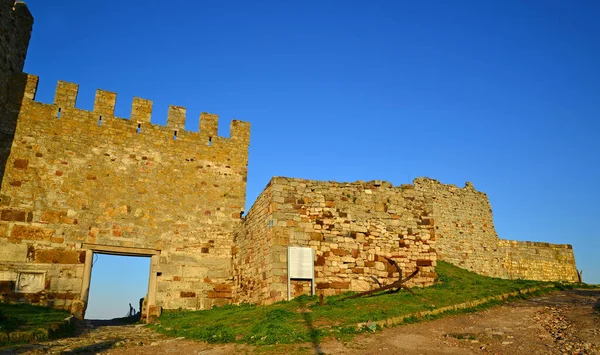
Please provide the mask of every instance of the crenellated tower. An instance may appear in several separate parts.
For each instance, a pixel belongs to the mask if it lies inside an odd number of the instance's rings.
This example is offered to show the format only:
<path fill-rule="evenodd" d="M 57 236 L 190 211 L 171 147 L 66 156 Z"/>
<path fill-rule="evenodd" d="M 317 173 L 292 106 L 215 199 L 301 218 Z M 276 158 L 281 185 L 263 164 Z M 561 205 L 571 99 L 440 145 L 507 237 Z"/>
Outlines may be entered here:
<path fill-rule="evenodd" d="M 10 92 L 23 92 L 10 98 L 11 107 L 18 108 L 18 117 L 0 195 L 0 243 L 5 246 L 10 260 L 0 260 L 0 269 L 17 282 L 22 272 L 33 265 L 45 276 L 37 291 L 53 297 L 40 302 L 38 292 L 31 295 L 41 303 L 57 307 L 73 308 L 73 313 L 82 315 L 85 307 L 92 252 L 99 252 L 152 256 L 150 304 L 154 307 L 179 308 L 206 308 L 230 302 L 232 297 L 232 257 L 233 231 L 240 223 L 245 202 L 250 124 L 233 119 L 229 137 L 218 136 L 218 115 L 206 113 L 200 115 L 200 131 L 185 131 L 186 109 L 178 106 L 169 107 L 166 127 L 152 123 L 152 101 L 134 97 L 130 119 L 114 116 L 117 94 L 102 90 L 96 92 L 93 111 L 76 108 L 78 89 L 76 84 L 61 81 L 57 84 L 53 104 L 35 102 L 38 76 L 21 73 L 12 77 Z M 6 297 L 23 297 L 22 291 Z M 18 291 L 20 286 L 14 283 L 13 288 Z"/>
<path fill-rule="evenodd" d="M 17 118 L 0 194 L 0 243 L 3 247 L 0 263 L 0 288 L 5 287 L 2 299 L 26 299 L 32 302 L 67 309 L 80 316 L 85 313 L 93 252 L 152 257 L 147 313 L 155 316 L 160 308 L 206 308 L 232 302 L 232 259 L 233 231 L 240 223 L 245 202 L 250 128 L 247 122 L 232 120 L 229 137 L 218 136 L 218 115 L 206 113 L 200 115 L 199 132 L 185 130 L 186 108 L 170 105 L 166 126 L 152 123 L 152 101 L 134 97 L 129 120 L 115 116 L 116 93 L 97 89 L 93 110 L 77 109 L 78 85 L 61 81 L 57 83 L 53 104 L 35 101 L 38 84 L 38 76 L 21 73 L 12 76 L 7 99 Z M 19 281 L 22 277 L 38 280 L 31 292 L 20 288 Z"/>
<path fill-rule="evenodd" d="M 83 318 L 88 297 L 93 253 L 103 253 L 152 257 L 145 315 L 157 315 L 161 308 L 205 308 L 232 302 L 232 259 L 233 231 L 240 223 L 245 202 L 250 128 L 247 122 L 232 120 L 229 137 L 218 136 L 218 115 L 206 113 L 200 115 L 199 132 L 185 130 L 186 108 L 170 105 L 166 125 L 153 124 L 153 101 L 134 97 L 129 119 L 115 116 L 116 93 L 97 89 L 92 111 L 77 108 L 78 84 L 58 81 L 52 104 L 37 102 L 38 77 L 22 72 L 34 18 L 24 4 L 10 0 L 0 0 L 0 54 L 0 137 L 1 141 L 0 242 L 0 300 L 21 300 L 71 310 L 73 314 Z M 29 280 L 27 286 L 19 280 Z"/>

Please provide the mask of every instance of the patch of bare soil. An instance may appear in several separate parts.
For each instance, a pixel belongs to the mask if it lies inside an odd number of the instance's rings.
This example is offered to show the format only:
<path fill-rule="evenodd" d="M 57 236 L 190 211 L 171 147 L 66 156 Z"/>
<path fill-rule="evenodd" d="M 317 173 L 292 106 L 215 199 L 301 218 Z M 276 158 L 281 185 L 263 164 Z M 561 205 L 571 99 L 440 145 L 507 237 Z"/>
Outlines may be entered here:
<path fill-rule="evenodd" d="M 234 344 L 220 345 L 201 343 L 179 338 L 170 338 L 138 325 L 104 325 L 89 323 L 80 331 L 81 336 L 36 344 L 23 345 L 3 350 L 0 354 L 129 354 L 299 354 L 464 354 L 474 353 L 491 354 L 600 354 L 600 290 L 585 290 L 581 289 L 550 293 L 540 297 L 508 304 L 477 313 L 447 317 L 438 320 L 386 329 L 374 333 L 355 336 L 351 341 L 344 342 L 333 339 L 312 343 L 263 347 Z"/>
<path fill-rule="evenodd" d="M 323 353 L 341 354 L 458 354 L 479 353 L 502 354 L 600 354 L 600 313 L 597 307 L 600 306 L 600 290 L 571 290 L 562 292 L 555 292 L 525 301 L 514 302 L 477 313 L 448 317 L 438 320 L 389 329 L 370 335 L 356 337 L 350 342 L 344 344 L 331 340 L 320 345 Z"/>

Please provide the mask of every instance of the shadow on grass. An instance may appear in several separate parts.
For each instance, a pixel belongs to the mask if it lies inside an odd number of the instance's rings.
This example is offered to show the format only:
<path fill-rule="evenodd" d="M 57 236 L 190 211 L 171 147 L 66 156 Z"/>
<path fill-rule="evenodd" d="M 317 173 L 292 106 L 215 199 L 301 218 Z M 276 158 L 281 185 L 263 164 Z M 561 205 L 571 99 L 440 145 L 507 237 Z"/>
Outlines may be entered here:
<path fill-rule="evenodd" d="M 308 307 L 307 308 L 307 303 L 304 297 L 299 297 L 295 299 L 299 305 L 303 310 L 302 315 L 305 325 L 309 332 L 311 340 L 312 346 L 316 354 L 320 355 L 324 353 L 321 348 L 320 341 L 319 332 L 314 325 L 311 313 Z"/>

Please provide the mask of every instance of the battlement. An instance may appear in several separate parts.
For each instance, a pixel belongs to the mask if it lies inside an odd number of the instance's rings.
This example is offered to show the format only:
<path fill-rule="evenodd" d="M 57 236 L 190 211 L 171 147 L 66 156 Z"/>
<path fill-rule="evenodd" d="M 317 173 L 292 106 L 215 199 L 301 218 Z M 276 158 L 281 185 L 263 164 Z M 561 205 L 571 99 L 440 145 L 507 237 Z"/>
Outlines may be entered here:
<path fill-rule="evenodd" d="M 185 131 L 186 115 L 186 108 L 173 105 L 169 106 L 166 126 L 159 125 L 151 123 L 153 104 L 152 100 L 134 97 L 132 104 L 130 119 L 121 118 L 114 115 L 117 97 L 116 93 L 98 89 L 95 95 L 93 111 L 82 110 L 75 107 L 78 96 L 79 85 L 63 81 L 58 81 L 55 92 L 53 103 L 49 104 L 40 103 L 35 101 L 39 78 L 37 76 L 23 73 L 14 76 L 10 87 L 24 89 L 22 105 L 34 104 L 43 109 L 50 110 L 57 119 L 74 119 L 82 121 L 88 120 L 89 124 L 99 126 L 111 124 L 113 128 L 128 129 L 142 135 L 149 130 L 156 131 L 164 131 L 169 139 L 177 140 L 185 136 L 187 140 L 192 139 L 209 146 L 230 141 L 234 141 L 247 147 L 250 136 L 250 123 L 232 119 L 230 126 L 230 138 L 218 136 L 218 115 L 202 112 L 199 119 L 199 132 Z"/>

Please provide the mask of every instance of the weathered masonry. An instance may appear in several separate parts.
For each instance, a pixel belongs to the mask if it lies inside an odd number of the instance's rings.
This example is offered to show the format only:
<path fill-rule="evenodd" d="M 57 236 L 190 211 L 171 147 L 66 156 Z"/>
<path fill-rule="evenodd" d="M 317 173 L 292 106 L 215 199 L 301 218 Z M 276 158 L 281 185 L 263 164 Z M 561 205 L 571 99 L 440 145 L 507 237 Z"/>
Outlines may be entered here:
<path fill-rule="evenodd" d="M 436 249 L 440 259 L 483 275 L 502 278 L 578 282 L 578 274 L 571 245 L 505 240 L 498 237 L 494 228 L 491 205 L 486 194 L 475 190 L 472 184 L 467 182 L 463 189 L 453 185 L 446 185 L 432 179 L 420 178 L 414 181 L 415 189 L 430 194 L 433 207 L 433 217 L 435 221 Z"/>
<path fill-rule="evenodd" d="M 231 138 L 217 137 L 217 116 L 203 113 L 200 118 L 200 132 L 184 131 L 185 109 L 171 106 L 166 127 L 150 124 L 151 101 L 134 98 L 131 119 L 114 117 L 115 93 L 97 91 L 93 112 L 76 109 L 77 85 L 59 81 L 53 105 L 34 101 L 37 77 L 25 74 L 14 76 L 14 84 L 27 88 L 22 102 L 10 102 L 11 107 L 20 106 L 14 138 L 2 183 L 1 225 L 3 278 L 17 282 L 11 286 L 17 293 L 6 297 L 47 298 L 43 303 L 67 307 L 73 299 L 86 298 L 86 268 L 90 266 L 88 250 L 133 255 L 153 255 L 152 268 L 157 272 L 155 294 L 161 306 L 168 308 L 203 308 L 228 302 L 231 297 L 231 251 L 233 230 L 239 223 L 245 199 L 249 124 L 239 121 L 231 122 Z M 22 277 L 37 278 L 35 288 L 22 289 Z"/>
<path fill-rule="evenodd" d="M 287 246 L 298 246 L 314 248 L 316 292 L 326 295 L 374 288 L 373 277 L 386 283 L 398 279 L 398 272 L 385 258 L 395 259 L 405 276 L 419 267 L 420 272 L 410 285 L 426 287 L 436 282 L 436 260 L 445 260 L 481 274 L 505 278 L 578 281 L 572 246 L 502 240 L 495 233 L 489 200 L 484 193 L 476 191 L 469 182 L 463 189 L 426 178 L 416 178 L 413 184 L 397 186 L 381 181 L 343 183 L 276 177 L 264 189 L 244 219 L 241 214 L 245 205 L 250 124 L 235 120 L 230 123 L 230 138 L 218 136 L 218 116 L 202 112 L 199 132 L 185 131 L 186 109 L 171 105 L 165 126 L 152 124 L 152 101 L 134 97 L 129 119 L 115 117 L 116 93 L 97 90 L 92 111 L 77 108 L 78 85 L 59 81 L 52 104 L 35 101 L 39 78 L 22 72 L 34 18 L 23 3 L 0 0 L 0 301 L 23 301 L 67 309 L 80 318 L 85 315 L 94 253 L 147 256 L 152 259 L 144 314 L 154 317 L 163 309 L 205 309 L 217 305 L 242 302 L 271 303 L 287 298 Z M 293 281 L 293 295 L 309 292 L 306 281 Z"/>
<path fill-rule="evenodd" d="M 436 260 L 433 208 L 426 192 L 417 191 L 410 184 L 397 188 L 386 182 L 377 181 L 349 183 L 325 182 L 275 177 L 270 182 L 250 210 L 247 217 L 236 233 L 234 258 L 237 301 L 270 303 L 283 300 L 287 294 L 286 247 L 290 245 L 312 247 L 315 251 L 315 275 L 318 291 L 326 295 L 349 291 L 368 291 L 374 284 L 372 277 L 389 284 L 398 279 L 398 272 L 384 257 L 393 258 L 400 266 L 405 276 L 420 266 L 421 272 L 411 281 L 411 285 L 426 286 L 431 285 L 437 276 L 434 271 Z M 307 282 L 298 281 L 293 283 L 295 295 L 308 292 Z"/>
<path fill-rule="evenodd" d="M 428 286 L 434 282 L 436 260 L 443 260 L 483 275 L 502 278 L 577 282 L 578 278 L 572 246 L 498 239 L 494 226 L 491 207 L 486 194 L 475 190 L 470 182 L 463 188 L 443 184 L 430 178 L 416 178 L 413 183 L 395 187 L 384 181 L 345 183 L 274 177 L 254 204 L 243 223 L 236 231 L 234 259 L 236 302 L 271 303 L 285 299 L 287 289 L 286 268 L 287 257 L 285 252 L 287 245 L 310 246 L 315 250 L 315 275 L 318 292 L 327 295 L 348 291 L 363 291 L 374 287 L 372 276 L 389 284 L 398 278 L 395 267 L 386 262 L 385 257 L 391 257 L 401 266 L 404 276 L 420 267 L 419 276 L 410 281 L 413 286 Z M 308 293 L 308 282 L 292 282 L 294 294 Z"/>
<path fill-rule="evenodd" d="M 232 120 L 230 138 L 218 137 L 218 116 L 204 113 L 200 116 L 200 132 L 185 131 L 185 108 L 170 106 L 166 127 L 151 124 L 152 102 L 134 97 L 130 119 L 114 117 L 116 94 L 97 90 L 93 111 L 87 111 L 76 108 L 78 85 L 59 81 L 52 105 L 36 102 L 37 76 L 21 73 L 25 51 L 2 50 L 9 55 L 11 68 L 2 68 L 3 82 L 2 97 L 4 101 L 2 145 L 10 151 L 2 177 L 0 197 L 0 291 L 2 300 L 25 300 L 35 303 L 70 309 L 82 316 L 87 296 L 92 252 L 152 256 L 148 301 L 151 315 L 155 306 L 167 308 L 208 308 L 230 302 L 232 297 L 232 249 L 233 231 L 239 223 L 245 200 L 249 135 L 249 123 Z M 12 5 L 11 1 L 2 0 L 2 24 L 11 31 L 21 29 L 23 33 L 13 37 L 27 39 L 32 20 L 23 4 Z M 11 47 L 12 43 L 3 43 L 2 48 Z"/>
<path fill-rule="evenodd" d="M 17 114 L 14 112 L 9 116 L 7 104 L 9 94 L 16 96 L 22 95 L 23 90 L 19 89 L 11 92 L 8 89 L 9 82 L 13 75 L 21 73 L 24 66 L 25 59 L 27 52 L 33 24 L 33 18 L 25 4 L 6 0 L 0 0 L 0 180 L 4 170 L 14 135 L 14 130 L 16 123 Z M 21 99 L 17 97 L 13 100 L 17 101 Z"/>

